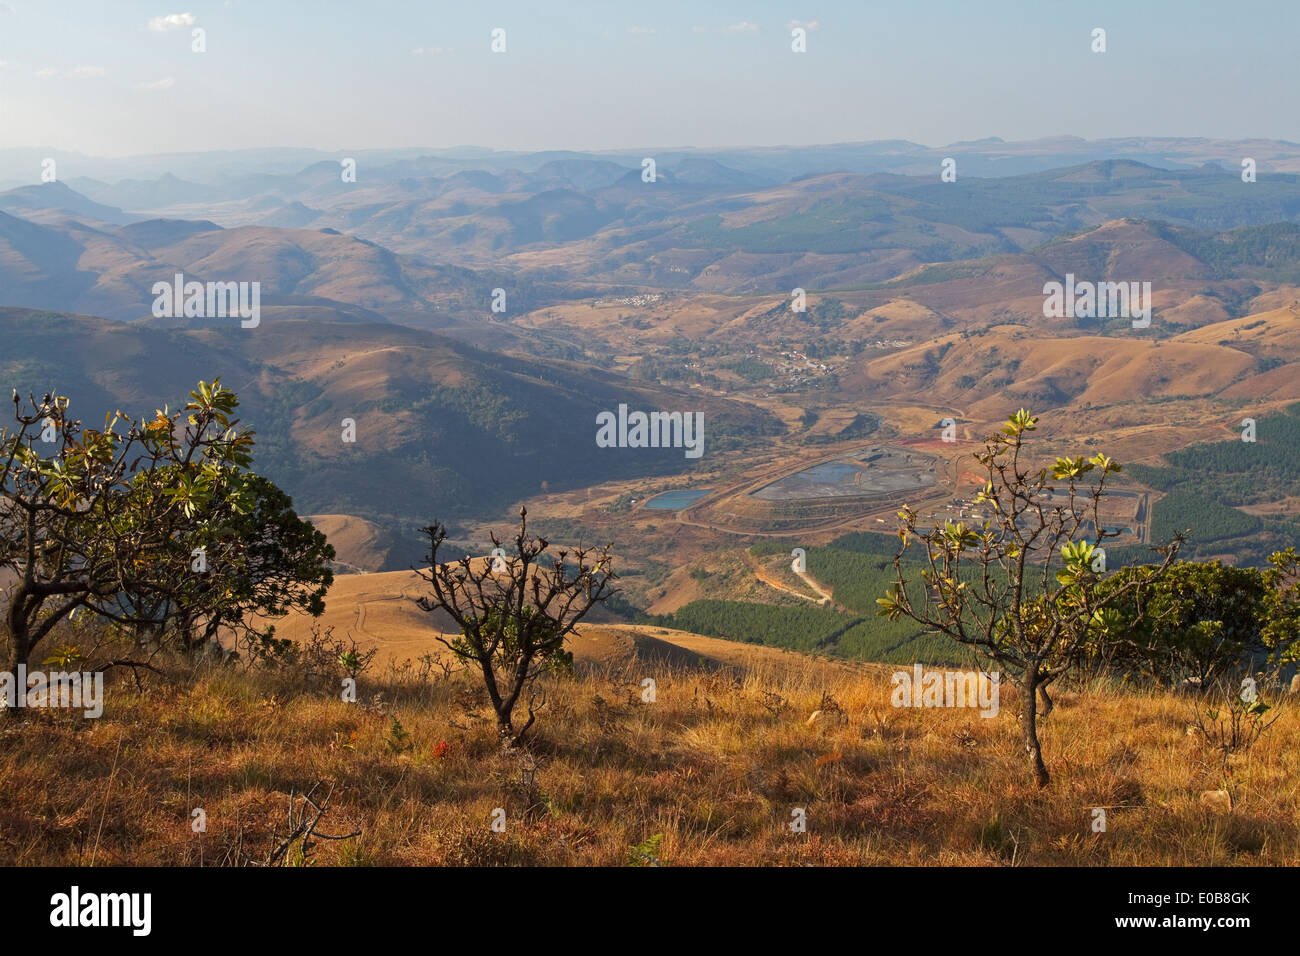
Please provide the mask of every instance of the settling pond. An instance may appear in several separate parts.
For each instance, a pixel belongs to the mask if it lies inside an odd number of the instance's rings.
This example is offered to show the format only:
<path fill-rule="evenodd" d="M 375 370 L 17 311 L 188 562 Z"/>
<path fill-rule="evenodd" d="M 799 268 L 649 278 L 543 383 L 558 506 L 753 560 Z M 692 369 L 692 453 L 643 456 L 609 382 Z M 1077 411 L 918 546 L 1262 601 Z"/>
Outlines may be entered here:
<path fill-rule="evenodd" d="M 712 489 L 696 489 L 694 490 L 675 490 L 662 493 L 656 496 L 645 503 L 646 509 L 661 510 L 680 510 L 688 507 L 710 493 Z"/>
<path fill-rule="evenodd" d="M 930 458 L 877 449 L 860 459 L 825 462 L 777 480 L 752 493 L 753 498 L 770 501 L 786 501 L 880 495 L 925 488 L 935 484 L 936 478 L 933 472 L 934 460 Z"/>

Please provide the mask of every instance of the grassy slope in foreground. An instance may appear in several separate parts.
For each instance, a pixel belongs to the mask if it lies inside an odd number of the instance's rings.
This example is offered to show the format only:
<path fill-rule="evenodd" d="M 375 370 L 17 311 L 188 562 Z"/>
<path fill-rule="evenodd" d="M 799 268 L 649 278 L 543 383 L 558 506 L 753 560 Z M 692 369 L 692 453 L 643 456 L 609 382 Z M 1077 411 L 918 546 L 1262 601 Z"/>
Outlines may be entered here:
<path fill-rule="evenodd" d="M 202 673 L 194 684 L 149 679 L 145 694 L 124 677 L 108 687 L 106 713 L 96 722 L 58 713 L 35 713 L 0 753 L 0 864 L 215 864 L 240 833 L 252 853 L 264 851 L 293 791 L 323 780 L 336 786 L 325 832 L 363 831 L 358 839 L 320 845 L 315 860 L 322 864 L 462 865 L 513 864 L 623 865 L 631 847 L 662 833 L 658 857 L 667 865 L 754 864 L 870 864 L 1295 865 L 1300 862 L 1300 797 L 1292 784 L 1300 773 L 1300 752 L 1290 745 L 1300 728 L 1294 709 L 1233 770 L 1234 808 L 1226 813 L 1201 804 L 1200 793 L 1221 787 L 1209 747 L 1187 732 L 1191 703 L 1162 694 L 1062 693 L 1042 732 L 1054 785 L 1037 792 L 1024 768 L 1012 690 L 1004 688 L 999 715 L 983 720 L 974 710 L 893 710 L 887 669 L 823 663 L 758 647 L 751 664 L 710 669 L 707 640 L 648 632 L 640 637 L 684 642 L 706 667 L 616 653 L 569 678 L 551 678 L 534 748 L 540 761 L 530 790 L 516 757 L 502 755 L 480 687 L 462 676 L 420 684 L 400 670 L 359 682 L 362 702 L 382 694 L 382 706 L 342 703 L 333 687 L 308 690 L 289 676 Z M 793 807 L 807 810 L 808 833 L 796 836 L 786 828 Z M 1090 807 L 1107 807 L 1107 833 L 1090 832 Z M 496 806 L 507 810 L 507 831 L 493 834 L 489 821 Z M 189 829 L 194 807 L 207 811 L 207 833 Z M 656 703 L 641 703 L 641 681 L 656 679 Z M 409 737 L 394 751 L 394 716 Z"/>

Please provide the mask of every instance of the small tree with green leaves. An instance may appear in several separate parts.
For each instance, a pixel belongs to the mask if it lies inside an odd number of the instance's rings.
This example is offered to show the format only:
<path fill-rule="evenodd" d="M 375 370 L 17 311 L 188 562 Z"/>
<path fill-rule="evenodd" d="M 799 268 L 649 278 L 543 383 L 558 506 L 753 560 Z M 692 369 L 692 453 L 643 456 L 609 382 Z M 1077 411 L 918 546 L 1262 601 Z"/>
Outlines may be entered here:
<path fill-rule="evenodd" d="M 542 672 L 562 668 L 567 659 L 563 644 L 576 625 L 596 606 L 615 594 L 610 548 L 561 550 L 548 555 L 549 543 L 543 538 L 528 537 L 525 508 L 521 508 L 519 530 L 514 539 L 514 554 L 504 559 L 475 560 L 467 556 L 443 565 L 438 554 L 447 537 L 446 526 L 436 523 L 423 529 L 429 538 L 428 569 L 416 571 L 432 588 L 432 595 L 419 598 L 417 604 L 428 613 L 440 609 L 448 614 L 460 630 L 459 636 L 436 638 L 459 659 L 479 672 L 497 717 L 499 734 L 504 745 L 520 746 L 545 699 L 530 691 L 527 719 L 520 728 L 515 728 L 514 707 Z M 548 567 L 538 561 L 544 555 L 554 558 Z M 499 548 L 501 543 L 493 533 L 492 543 Z"/>
<path fill-rule="evenodd" d="M 1113 605 L 1123 633 L 1089 645 L 1088 654 L 1094 665 L 1165 683 L 1187 681 L 1189 686 L 1210 687 L 1221 678 L 1236 678 L 1245 667 L 1264 684 L 1272 684 L 1300 658 L 1300 558 L 1293 547 L 1271 554 L 1266 568 L 1224 566 L 1219 562 L 1175 562 L 1158 581 Z M 1101 587 L 1102 595 L 1147 572 L 1142 567 L 1128 567 L 1106 578 Z"/>
<path fill-rule="evenodd" d="M 1217 561 L 1205 563 L 1178 561 L 1155 583 L 1112 605 L 1119 618 L 1121 634 L 1107 636 L 1087 649 L 1089 659 L 1099 668 L 1170 685 L 1188 678 L 1195 685 L 1208 686 L 1213 680 L 1266 651 L 1262 632 L 1268 620 L 1263 611 L 1269 592 L 1265 573 L 1258 569 L 1223 566 Z M 1103 595 L 1146 573 L 1140 566 L 1121 568 L 1101 582 L 1099 593 Z"/>
<path fill-rule="evenodd" d="M 1263 604 L 1262 641 L 1269 654 L 1269 662 L 1273 667 L 1280 668 L 1300 662 L 1300 556 L 1294 546 L 1273 554 L 1268 559 L 1268 567 L 1263 573 L 1267 589 Z"/>
<path fill-rule="evenodd" d="M 273 629 L 260 620 L 297 609 L 319 616 L 332 576 L 329 565 L 334 553 L 322 535 L 292 512 L 290 499 L 269 481 L 251 473 L 253 433 L 234 418 L 239 399 L 218 381 L 198 384 L 182 409 L 136 420 L 119 412 L 106 416 L 103 429 L 88 429 L 70 415 L 68 399 L 50 393 L 25 405 L 14 392 L 14 426 L 0 429 L 0 569 L 13 575 L 7 594 L 8 668 L 29 661 L 42 639 L 80 610 L 134 630 L 137 646 L 162 647 L 167 641 L 191 650 L 221 633 L 254 650 L 273 642 Z"/>
<path fill-rule="evenodd" d="M 1000 668 L 1021 691 L 1021 728 L 1024 748 L 1038 786 L 1050 783 L 1037 731 L 1038 699 L 1042 698 L 1045 716 L 1053 706 L 1047 688 L 1075 667 L 1086 644 L 1114 630 L 1119 622 L 1112 605 L 1161 576 L 1175 559 L 1181 537 L 1160 549 L 1164 560 L 1103 595 L 1098 587 L 1104 573 L 1097 548 L 1112 532 L 1106 531 L 1100 515 L 1106 480 L 1121 467 L 1107 456 L 1057 458 L 1052 467 L 1033 468 L 1026 459 L 1026 435 L 1035 430 L 1037 420 L 1022 408 L 974 455 L 985 476 L 975 503 L 992 514 L 976 528 L 947 520 L 927 531 L 918 530 L 919 515 L 908 506 L 899 512 L 901 549 L 894 559 L 896 581 L 879 601 L 879 614 L 894 620 L 905 617 L 973 649 Z M 902 557 L 916 544 L 921 548 L 921 582 L 909 584 Z M 1085 485 L 1085 476 L 1095 473 L 1096 484 Z"/>
<path fill-rule="evenodd" d="M 288 652 L 287 641 L 275 637 L 274 621 L 293 610 L 317 618 L 324 612 L 324 598 L 334 579 L 331 565 L 336 553 L 323 534 L 296 514 L 290 497 L 267 478 L 250 472 L 241 476 L 245 506 L 218 516 L 221 505 L 196 512 L 196 517 L 208 520 L 178 528 L 171 539 L 172 560 L 156 564 L 144 593 L 159 607 L 159 618 L 169 623 L 176 643 L 185 650 L 197 650 L 222 638 L 252 661 L 281 659 Z M 194 571 L 193 554 L 201 546 L 208 569 L 201 574 Z"/>
<path fill-rule="evenodd" d="M 156 577 L 159 570 L 175 563 L 179 538 L 198 539 L 247 505 L 241 472 L 250 462 L 251 435 L 237 428 L 231 414 L 237 403 L 231 391 L 201 382 L 183 410 L 136 421 L 118 412 L 106 417 L 103 429 L 88 429 L 70 416 L 68 399 L 50 393 L 24 407 L 14 392 L 14 426 L 0 430 L 0 568 L 15 576 L 8 593 L 9 669 L 27 661 L 42 639 L 80 607 L 124 624 L 147 625 L 156 611 Z"/>

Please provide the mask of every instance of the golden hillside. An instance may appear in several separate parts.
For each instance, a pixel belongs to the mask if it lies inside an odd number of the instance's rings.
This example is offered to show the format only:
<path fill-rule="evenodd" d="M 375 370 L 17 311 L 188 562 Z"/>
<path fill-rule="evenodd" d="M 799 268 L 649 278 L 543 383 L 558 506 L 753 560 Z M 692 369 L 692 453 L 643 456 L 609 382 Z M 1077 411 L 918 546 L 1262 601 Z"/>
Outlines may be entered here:
<path fill-rule="evenodd" d="M 1025 769 L 1012 691 L 1004 687 L 998 715 L 983 719 L 975 710 L 891 708 L 890 672 L 656 631 L 615 628 L 585 636 L 601 653 L 584 652 L 576 677 L 548 677 L 531 755 L 502 751 L 481 686 L 464 673 L 444 676 L 399 661 L 360 677 L 358 703 L 340 701 L 335 684 L 308 685 L 294 672 L 203 671 L 149 678 L 141 690 L 125 674 L 111 686 L 104 715 L 92 725 L 59 713 L 36 714 L 0 753 L 0 860 L 7 864 L 228 864 L 236 852 L 258 859 L 272 848 L 290 795 L 319 783 L 332 793 L 322 832 L 358 835 L 316 845 L 311 861 L 327 865 L 625 865 L 648 840 L 661 865 L 1297 865 L 1300 861 L 1299 752 L 1290 743 L 1300 731 L 1294 709 L 1223 776 L 1213 747 L 1189 727 L 1194 702 L 1165 693 L 1130 693 L 1097 688 L 1060 694 L 1041 731 L 1054 783 L 1038 791 Z M 194 833 L 188 824 L 196 806 L 206 813 L 206 832 Z M 807 832 L 794 834 L 788 824 L 801 810 Z M 497 807 L 506 813 L 503 833 L 490 827 Z M 1106 831 L 1093 830 L 1095 808 L 1106 812 Z"/>

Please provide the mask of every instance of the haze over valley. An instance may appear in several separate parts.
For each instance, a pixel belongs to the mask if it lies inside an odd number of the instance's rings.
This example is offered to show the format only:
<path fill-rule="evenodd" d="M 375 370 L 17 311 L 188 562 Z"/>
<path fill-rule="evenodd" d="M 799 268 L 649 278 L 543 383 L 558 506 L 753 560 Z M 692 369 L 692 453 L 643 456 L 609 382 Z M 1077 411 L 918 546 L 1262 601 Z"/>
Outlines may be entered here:
<path fill-rule="evenodd" d="M 671 609 L 687 596 L 752 597 L 753 583 L 671 589 L 649 583 L 765 539 L 821 545 L 850 532 L 889 532 L 899 503 L 960 516 L 971 493 L 964 460 L 992 424 L 1023 405 L 1042 417 L 1043 454 L 1098 441 L 1131 469 L 1121 545 L 1146 544 L 1177 469 L 1166 455 L 1236 437 L 1242 417 L 1281 423 L 1300 396 L 1296 322 L 1300 293 L 1300 148 L 1280 142 L 1059 140 L 1022 143 L 983 141 L 935 150 L 902 143 L 657 154 L 653 183 L 630 154 L 519 154 L 477 150 L 361 157 L 349 182 L 348 160 L 236 151 L 216 169 L 203 154 L 132 160 L 154 178 L 110 179 L 124 161 L 62 159 L 65 178 L 0 192 L 1 373 L 23 394 L 61 385 L 77 409 L 158 408 L 212 372 L 240 395 L 244 420 L 258 430 L 259 462 L 305 512 L 365 522 L 371 547 L 339 559 L 348 571 L 402 570 L 420 557 L 414 529 L 433 515 L 454 521 L 460 539 L 472 544 L 522 503 L 565 540 L 617 540 L 632 568 L 628 595 L 640 608 Z M 1254 561 L 1293 530 L 1300 492 L 1290 471 L 1261 488 L 1211 496 L 1242 519 L 1225 537 L 1193 540 L 1198 552 Z M 620 407 L 704 414 L 701 457 L 670 448 L 599 448 L 596 415 Z M 155 316 L 155 282 L 258 282 L 261 320 L 256 329 L 222 318 Z M 1046 282 L 1150 283 L 1150 327 L 1107 315 L 1044 315 Z M 1250 151 L 1276 165 L 1246 184 L 1234 159 Z M 943 152 L 957 158 L 956 182 L 919 171 Z M 670 509 L 655 494 L 701 488 Z M 871 449 L 886 449 L 902 472 L 869 461 Z M 1294 437 L 1265 428 L 1265 446 Z M 763 601 L 797 599 L 759 586 Z M 341 440 L 345 418 L 355 422 L 355 442 Z"/>

